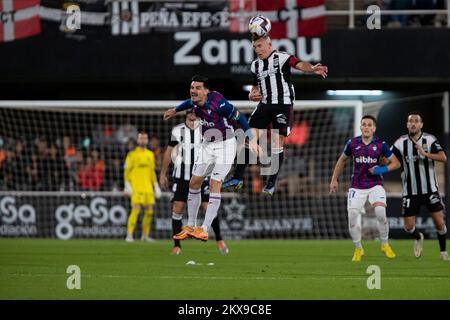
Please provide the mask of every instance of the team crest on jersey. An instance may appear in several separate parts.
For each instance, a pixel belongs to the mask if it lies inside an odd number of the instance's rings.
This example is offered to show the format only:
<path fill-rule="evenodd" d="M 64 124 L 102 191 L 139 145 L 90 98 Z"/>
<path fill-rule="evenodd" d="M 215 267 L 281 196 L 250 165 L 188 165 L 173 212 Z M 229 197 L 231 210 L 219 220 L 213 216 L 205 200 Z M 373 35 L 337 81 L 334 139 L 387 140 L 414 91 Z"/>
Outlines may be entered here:
<path fill-rule="evenodd" d="M 273 64 L 275 68 L 279 66 L 279 59 L 280 58 L 276 57 L 275 56 Z"/>
<path fill-rule="evenodd" d="M 373 146 L 373 150 L 376 151 L 377 150 L 377 146 Z"/>
<path fill-rule="evenodd" d="M 209 108 L 207 111 L 208 114 L 211 114 L 211 110 Z"/>

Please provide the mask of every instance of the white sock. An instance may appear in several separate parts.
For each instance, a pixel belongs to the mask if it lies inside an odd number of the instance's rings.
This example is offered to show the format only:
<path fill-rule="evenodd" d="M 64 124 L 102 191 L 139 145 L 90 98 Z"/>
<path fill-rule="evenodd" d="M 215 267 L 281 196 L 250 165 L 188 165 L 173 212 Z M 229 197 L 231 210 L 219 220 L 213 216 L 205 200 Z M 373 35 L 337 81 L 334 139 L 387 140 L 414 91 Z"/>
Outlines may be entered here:
<path fill-rule="evenodd" d="M 216 217 L 220 206 L 221 200 L 221 194 L 219 193 L 210 193 L 209 200 L 206 212 L 204 221 L 202 227 L 205 232 L 209 232 L 208 231 L 211 226 L 212 222 Z"/>
<path fill-rule="evenodd" d="M 356 248 L 362 248 L 361 239 L 361 215 L 358 209 L 349 209 L 348 214 L 349 232 L 354 243 Z"/>
<path fill-rule="evenodd" d="M 389 226 L 388 221 L 386 215 L 386 208 L 383 206 L 376 206 L 374 209 L 377 221 L 377 226 L 380 236 L 381 245 L 382 244 L 386 244 L 388 243 L 389 231 Z"/>
<path fill-rule="evenodd" d="M 446 225 L 444 225 L 442 230 L 437 230 L 437 233 L 440 235 L 444 235 L 448 232 L 447 231 Z"/>
<path fill-rule="evenodd" d="M 187 202 L 188 220 L 188 224 L 186 224 L 190 227 L 195 227 L 196 225 L 198 212 L 201 204 L 201 189 L 193 189 L 189 188 L 188 200 Z"/>

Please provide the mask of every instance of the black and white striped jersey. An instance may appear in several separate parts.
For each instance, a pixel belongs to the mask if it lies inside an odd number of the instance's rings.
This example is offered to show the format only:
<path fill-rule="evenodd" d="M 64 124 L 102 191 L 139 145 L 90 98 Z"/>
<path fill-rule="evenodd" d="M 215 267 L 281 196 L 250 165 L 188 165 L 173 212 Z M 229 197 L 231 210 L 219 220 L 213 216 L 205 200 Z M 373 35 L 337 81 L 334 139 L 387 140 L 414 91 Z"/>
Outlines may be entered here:
<path fill-rule="evenodd" d="M 402 167 L 403 196 L 420 195 L 432 193 L 438 191 L 438 183 L 436 175 L 434 161 L 420 155 L 415 147 L 415 142 L 411 139 L 409 135 L 404 135 L 398 138 L 392 147 L 392 150 L 400 162 Z M 422 133 L 421 137 L 418 139 L 417 143 L 421 144 L 424 150 L 431 153 L 437 153 L 444 150 L 434 135 L 426 133 Z"/>
<path fill-rule="evenodd" d="M 291 81 L 291 68 L 301 61 L 296 57 L 287 53 L 274 50 L 269 57 L 263 60 L 259 58 L 253 61 L 250 68 L 252 73 L 254 86 L 259 86 L 263 98 L 261 102 L 267 104 L 279 104 L 292 105 L 295 100 L 295 94 L 294 87 Z"/>
<path fill-rule="evenodd" d="M 185 122 L 174 127 L 171 132 L 171 137 L 168 145 L 176 148 L 176 155 L 174 159 L 173 177 L 177 179 L 190 180 L 194 162 L 200 149 L 198 146 L 201 144 L 202 138 L 200 127 L 199 125 L 196 129 L 190 129 Z"/>

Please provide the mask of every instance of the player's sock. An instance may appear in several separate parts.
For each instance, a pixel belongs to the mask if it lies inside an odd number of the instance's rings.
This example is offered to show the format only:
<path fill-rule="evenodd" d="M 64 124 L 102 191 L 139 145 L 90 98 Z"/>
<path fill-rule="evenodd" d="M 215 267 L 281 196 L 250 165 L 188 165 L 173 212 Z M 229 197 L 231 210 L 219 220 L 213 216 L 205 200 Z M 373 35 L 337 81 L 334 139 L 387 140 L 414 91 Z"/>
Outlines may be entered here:
<path fill-rule="evenodd" d="M 132 208 L 131 212 L 128 218 L 128 219 L 127 229 L 128 235 L 133 235 L 135 228 L 135 227 L 140 210 L 140 208 Z"/>
<path fill-rule="evenodd" d="M 376 206 L 374 209 L 377 221 L 377 226 L 380 236 L 381 245 L 382 244 L 386 244 L 388 243 L 389 231 L 389 226 L 386 215 L 386 208 L 383 206 Z"/>
<path fill-rule="evenodd" d="M 191 227 L 195 227 L 196 225 L 197 217 L 198 213 L 201 203 L 201 189 L 193 189 L 189 188 L 188 200 L 187 203 L 188 219 L 188 223 L 187 225 Z"/>
<path fill-rule="evenodd" d="M 182 214 L 179 214 L 172 212 L 172 227 L 173 235 L 177 234 L 177 233 L 181 232 L 182 228 Z M 181 245 L 180 240 L 175 240 L 174 238 L 174 246 L 181 247 Z"/>
<path fill-rule="evenodd" d="M 349 232 L 354 243 L 356 248 L 362 248 L 361 239 L 361 216 L 358 210 L 356 209 L 350 209 L 348 213 L 349 225 Z"/>
<path fill-rule="evenodd" d="M 237 163 L 235 171 L 233 175 L 234 178 L 242 180 L 244 176 L 245 170 L 249 162 L 250 154 L 250 152 L 248 146 L 245 146 L 240 152 L 237 158 Z"/>
<path fill-rule="evenodd" d="M 284 160 L 284 155 L 283 148 L 278 148 L 276 149 L 272 149 L 272 153 L 271 151 L 272 157 L 274 157 L 278 156 L 278 168 L 277 172 L 269 177 L 268 182 L 270 182 L 274 185 L 275 185 L 278 174 L 280 171 L 282 164 Z"/>
<path fill-rule="evenodd" d="M 420 237 L 420 232 L 417 230 L 415 226 L 410 230 L 405 229 L 406 232 L 413 238 L 417 240 L 420 240 L 421 236 Z"/>
<path fill-rule="evenodd" d="M 219 217 L 217 216 L 212 222 L 211 226 L 215 234 L 215 238 L 217 242 L 218 241 L 222 240 Z"/>
<path fill-rule="evenodd" d="M 212 221 L 216 218 L 218 210 L 220 206 L 221 200 L 221 194 L 219 193 L 210 193 L 209 200 L 206 212 L 204 221 L 202 227 L 204 231 L 208 233 L 209 228 L 211 227 Z"/>
<path fill-rule="evenodd" d="M 150 233 L 150 231 L 153 215 L 153 209 L 147 209 L 144 211 L 144 215 L 142 223 L 142 232 L 143 236 L 147 236 L 148 237 Z"/>
<path fill-rule="evenodd" d="M 446 239 L 447 229 L 445 225 L 444 226 L 443 230 L 437 230 L 437 237 L 439 242 L 440 250 L 441 252 L 446 251 Z"/>

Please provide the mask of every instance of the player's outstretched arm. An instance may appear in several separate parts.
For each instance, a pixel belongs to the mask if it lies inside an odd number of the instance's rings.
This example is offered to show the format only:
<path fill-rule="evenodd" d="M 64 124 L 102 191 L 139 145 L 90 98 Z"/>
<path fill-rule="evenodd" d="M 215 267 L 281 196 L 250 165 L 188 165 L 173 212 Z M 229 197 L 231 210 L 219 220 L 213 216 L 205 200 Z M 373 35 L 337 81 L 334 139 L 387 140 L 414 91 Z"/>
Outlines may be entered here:
<path fill-rule="evenodd" d="M 348 158 L 343 152 L 336 163 L 331 180 L 330 185 L 330 193 L 334 193 L 337 192 L 338 186 L 338 178 L 342 171 Z"/>
<path fill-rule="evenodd" d="M 167 190 L 168 186 L 167 171 L 169 166 L 171 162 L 171 156 L 173 148 L 174 147 L 168 146 L 167 147 L 164 153 L 162 163 L 159 179 L 159 184 L 163 191 Z"/>
<path fill-rule="evenodd" d="M 303 72 L 311 74 L 316 74 L 321 76 L 324 78 L 328 77 L 327 76 L 328 71 L 328 67 L 323 65 L 319 63 L 315 65 L 313 65 L 307 62 L 302 61 L 296 64 L 295 68 Z"/>
<path fill-rule="evenodd" d="M 394 154 L 392 154 L 392 156 L 386 159 L 390 160 L 389 161 L 388 165 L 375 166 L 371 168 L 367 170 L 372 174 L 376 175 L 385 173 L 393 171 L 399 169 L 401 166 L 400 162 Z"/>
<path fill-rule="evenodd" d="M 163 119 L 166 120 L 170 119 L 171 118 L 178 112 L 192 108 L 194 106 L 192 103 L 191 99 L 188 99 L 184 101 L 176 107 L 168 110 L 164 113 Z"/>
<path fill-rule="evenodd" d="M 176 114 L 176 109 L 174 108 L 172 108 L 168 110 L 164 113 L 163 118 L 165 120 L 167 120 L 171 118 Z"/>

